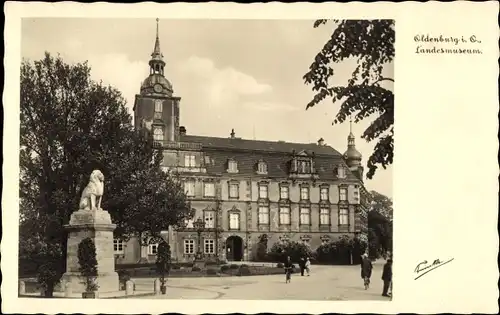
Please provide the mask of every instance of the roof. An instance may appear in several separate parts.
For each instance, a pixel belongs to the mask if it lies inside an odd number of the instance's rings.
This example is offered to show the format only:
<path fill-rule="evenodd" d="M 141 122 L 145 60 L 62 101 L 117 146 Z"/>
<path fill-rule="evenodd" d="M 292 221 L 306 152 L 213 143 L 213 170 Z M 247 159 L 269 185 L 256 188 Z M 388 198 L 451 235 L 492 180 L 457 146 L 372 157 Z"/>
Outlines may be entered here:
<path fill-rule="evenodd" d="M 353 180 L 358 181 L 359 179 L 349 171 L 341 154 L 333 148 L 325 145 L 296 143 L 277 141 L 250 140 L 238 138 L 226 138 L 186 135 L 180 135 L 180 142 L 201 143 L 205 156 L 209 157 L 210 163 L 204 163 L 208 174 L 218 174 L 227 173 L 227 163 L 230 159 L 234 159 L 237 163 L 238 171 L 234 176 L 249 175 L 253 175 L 258 176 L 256 172 L 258 161 L 264 161 L 267 165 L 268 172 L 267 177 L 280 178 L 287 178 L 289 174 L 289 170 L 292 153 L 294 149 L 296 154 L 303 152 L 310 156 L 314 153 L 314 158 L 315 168 L 319 177 L 319 181 L 326 180 L 338 180 L 336 169 L 339 165 L 345 165 L 347 173 L 347 178 L 341 180 Z M 233 176 L 232 173 L 227 176 Z"/>

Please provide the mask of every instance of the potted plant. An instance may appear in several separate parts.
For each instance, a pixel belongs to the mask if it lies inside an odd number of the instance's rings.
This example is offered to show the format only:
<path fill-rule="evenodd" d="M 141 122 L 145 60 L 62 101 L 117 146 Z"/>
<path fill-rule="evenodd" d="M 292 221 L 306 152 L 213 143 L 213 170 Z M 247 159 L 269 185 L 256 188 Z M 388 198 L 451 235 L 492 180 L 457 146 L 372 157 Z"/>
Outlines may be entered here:
<path fill-rule="evenodd" d="M 96 282 L 97 274 L 98 272 L 97 267 L 96 250 L 94 242 L 91 238 L 86 238 L 82 240 L 78 246 L 78 260 L 80 265 L 79 269 L 82 275 L 85 279 L 85 283 L 86 291 L 82 293 L 82 298 L 96 298 L 96 292 L 99 287 Z"/>
<path fill-rule="evenodd" d="M 166 294 L 166 275 L 169 273 L 171 265 L 171 255 L 170 248 L 169 244 L 162 240 L 158 246 L 157 252 L 156 263 L 156 270 L 160 278 L 160 282 L 161 284 L 160 289 L 162 294 Z"/>

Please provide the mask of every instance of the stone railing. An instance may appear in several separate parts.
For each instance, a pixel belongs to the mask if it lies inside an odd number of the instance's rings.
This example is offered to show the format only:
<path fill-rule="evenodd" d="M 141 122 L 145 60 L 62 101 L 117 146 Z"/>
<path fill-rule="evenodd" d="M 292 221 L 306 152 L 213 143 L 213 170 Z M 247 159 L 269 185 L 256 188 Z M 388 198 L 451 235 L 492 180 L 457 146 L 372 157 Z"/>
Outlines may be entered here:
<path fill-rule="evenodd" d="M 167 149 L 188 150 L 201 150 L 202 148 L 202 143 L 179 142 L 161 141 L 155 140 L 155 146 L 158 146 Z"/>

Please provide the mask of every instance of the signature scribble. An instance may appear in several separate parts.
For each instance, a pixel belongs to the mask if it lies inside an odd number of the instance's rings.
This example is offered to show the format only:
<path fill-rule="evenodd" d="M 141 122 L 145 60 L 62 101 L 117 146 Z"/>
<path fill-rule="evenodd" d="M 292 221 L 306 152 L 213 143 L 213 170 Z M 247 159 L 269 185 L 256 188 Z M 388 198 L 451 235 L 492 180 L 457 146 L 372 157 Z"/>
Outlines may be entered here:
<path fill-rule="evenodd" d="M 414 271 L 417 275 L 414 280 L 416 280 L 433 270 L 434 270 L 454 260 L 454 258 L 452 258 L 448 260 L 443 262 L 438 259 L 435 260 L 431 263 L 426 260 L 425 260 L 421 262 L 416 266 L 415 271 Z"/>

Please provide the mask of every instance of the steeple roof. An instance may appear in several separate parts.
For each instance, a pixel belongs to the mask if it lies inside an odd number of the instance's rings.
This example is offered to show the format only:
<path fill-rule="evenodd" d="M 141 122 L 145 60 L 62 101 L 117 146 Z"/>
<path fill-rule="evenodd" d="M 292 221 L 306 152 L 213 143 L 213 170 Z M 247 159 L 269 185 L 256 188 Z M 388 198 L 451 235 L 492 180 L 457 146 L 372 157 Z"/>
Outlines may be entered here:
<path fill-rule="evenodd" d="M 348 136 L 348 146 L 347 150 L 344 154 L 344 157 L 346 161 L 349 166 L 354 166 L 359 165 L 362 159 L 362 156 L 360 152 L 356 149 L 355 144 L 355 137 L 352 131 L 352 118 L 350 121 L 350 132 Z"/>

